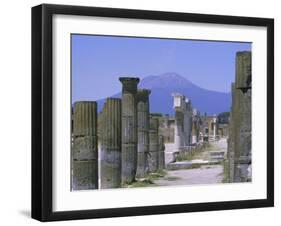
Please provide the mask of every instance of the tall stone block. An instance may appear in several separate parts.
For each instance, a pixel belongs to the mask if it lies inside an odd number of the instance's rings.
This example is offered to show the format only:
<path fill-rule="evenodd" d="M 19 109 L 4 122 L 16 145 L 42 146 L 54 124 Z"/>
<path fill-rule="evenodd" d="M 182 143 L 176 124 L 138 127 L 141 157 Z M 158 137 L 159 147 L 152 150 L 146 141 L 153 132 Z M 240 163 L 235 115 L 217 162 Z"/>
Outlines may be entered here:
<path fill-rule="evenodd" d="M 148 164 L 149 142 L 149 96 L 151 92 L 150 90 L 144 89 L 139 89 L 137 93 L 137 118 L 138 124 L 137 122 L 138 134 L 138 144 L 137 148 L 138 152 L 137 159 L 137 170 L 136 177 L 143 178 L 148 171 Z"/>
<path fill-rule="evenodd" d="M 149 153 L 148 158 L 149 172 L 155 172 L 158 170 L 159 166 L 159 142 L 158 133 L 159 123 L 158 118 L 151 116 L 150 115 L 150 119 L 149 140 Z"/>
<path fill-rule="evenodd" d="M 100 156 L 101 164 L 101 188 L 105 189 L 106 188 L 117 188 L 121 186 L 121 99 L 115 98 L 107 98 L 103 108 L 102 115 L 102 123 L 101 146 L 101 158 Z"/>
<path fill-rule="evenodd" d="M 165 169 L 165 150 L 164 137 L 163 135 L 159 135 L 158 137 L 159 141 L 159 152 L 158 165 L 158 169 L 161 170 Z"/>
<path fill-rule="evenodd" d="M 118 78 L 122 84 L 122 106 L 121 111 L 122 119 L 121 136 L 122 140 L 121 163 L 121 180 L 123 184 L 132 183 L 135 179 L 137 167 L 137 85 L 139 82 L 139 78 L 125 77 Z"/>
<path fill-rule="evenodd" d="M 236 55 L 236 69 L 235 84 L 232 85 L 232 97 L 233 95 L 231 114 L 229 136 L 228 158 L 229 164 L 230 178 L 230 182 L 242 182 L 251 181 L 251 137 L 252 133 L 251 132 L 252 127 L 251 124 L 251 52 L 246 51 L 242 52 L 238 52 Z"/>
<path fill-rule="evenodd" d="M 84 101 L 82 102 L 76 102 L 74 106 L 73 121 L 73 135 L 72 158 L 72 190 L 97 189 L 98 187 L 98 159 L 97 136 L 97 102 Z"/>

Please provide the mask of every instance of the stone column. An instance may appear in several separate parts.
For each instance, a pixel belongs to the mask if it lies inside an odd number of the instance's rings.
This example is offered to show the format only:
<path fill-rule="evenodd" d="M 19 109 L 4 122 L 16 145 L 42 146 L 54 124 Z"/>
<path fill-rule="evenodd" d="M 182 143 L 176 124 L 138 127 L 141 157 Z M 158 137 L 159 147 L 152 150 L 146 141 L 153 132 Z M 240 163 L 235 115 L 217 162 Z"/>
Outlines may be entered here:
<path fill-rule="evenodd" d="M 183 146 L 183 125 L 184 117 L 182 111 L 176 110 L 175 113 L 175 124 L 174 139 L 175 147 L 179 149 L 179 148 Z"/>
<path fill-rule="evenodd" d="M 216 134 L 217 126 L 217 122 L 215 116 L 213 119 L 213 126 L 214 124 L 213 128 L 213 132 L 214 140 L 216 140 L 216 138 L 217 132 Z"/>
<path fill-rule="evenodd" d="M 149 139 L 149 151 L 148 160 L 149 168 L 149 172 L 155 172 L 158 170 L 159 164 L 159 142 L 158 133 L 159 123 L 158 118 L 154 117 L 155 116 L 150 116 L 150 120 Z"/>
<path fill-rule="evenodd" d="M 100 172 L 101 178 L 101 189 L 108 188 L 117 188 L 121 186 L 121 99 L 115 98 L 107 98 L 103 108 L 102 117 L 102 124 L 101 147 L 101 174 Z"/>
<path fill-rule="evenodd" d="M 175 117 L 174 136 L 174 140 L 175 148 L 177 149 L 181 149 L 179 148 L 185 145 L 184 137 L 185 139 L 184 128 L 184 123 L 185 119 L 184 110 L 186 106 L 185 99 L 186 98 L 182 95 L 178 93 L 173 93 L 172 95 L 174 99 L 173 108 L 174 106 L 175 113 Z"/>
<path fill-rule="evenodd" d="M 196 126 L 197 128 L 196 122 L 196 118 L 194 117 L 192 121 L 192 144 L 198 143 L 197 142 L 197 129 Z"/>
<path fill-rule="evenodd" d="M 186 99 L 186 105 L 185 114 L 186 114 L 185 131 L 186 137 L 185 142 L 185 146 L 189 146 L 191 144 L 192 140 L 192 116 L 193 112 L 192 105 L 190 100 Z"/>
<path fill-rule="evenodd" d="M 158 169 L 161 170 L 165 169 L 165 151 L 164 136 L 162 135 L 160 135 L 158 136 L 159 140 L 159 154 L 158 165 Z"/>
<path fill-rule="evenodd" d="M 76 102 L 74 106 L 73 125 L 73 136 L 72 159 L 72 190 L 97 189 L 98 187 L 98 159 L 97 136 L 97 102 L 84 101 L 82 102 Z"/>
<path fill-rule="evenodd" d="M 122 184 L 132 183 L 135 179 L 136 172 L 137 166 L 137 101 L 136 97 L 137 91 L 137 85 L 139 82 L 139 78 L 125 77 L 118 78 L 123 85 L 122 90 L 122 121 L 122 125 L 121 129 L 122 139 L 121 164 L 121 180 Z"/>
<path fill-rule="evenodd" d="M 148 168 L 148 156 L 147 156 L 149 152 L 149 96 L 151 92 L 150 90 L 144 89 L 140 89 L 137 93 L 137 104 L 138 136 L 138 148 L 137 146 L 138 151 L 137 162 L 137 170 L 136 177 L 140 178 L 144 177 L 147 172 Z"/>
<path fill-rule="evenodd" d="M 236 129 L 235 146 L 234 175 L 234 182 L 240 182 L 251 181 L 251 135 L 252 137 L 251 128 L 251 65 L 251 52 L 246 51 L 244 52 L 238 52 L 236 56 L 236 70 L 235 89 L 237 90 L 236 99 L 239 110 L 236 113 L 235 119 L 236 126 L 235 124 Z"/>

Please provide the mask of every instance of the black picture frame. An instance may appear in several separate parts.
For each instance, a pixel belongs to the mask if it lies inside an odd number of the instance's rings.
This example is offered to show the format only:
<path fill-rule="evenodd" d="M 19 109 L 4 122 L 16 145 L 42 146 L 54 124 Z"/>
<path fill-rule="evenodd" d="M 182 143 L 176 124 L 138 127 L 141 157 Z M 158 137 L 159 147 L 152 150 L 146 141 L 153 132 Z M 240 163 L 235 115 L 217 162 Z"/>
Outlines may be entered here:
<path fill-rule="evenodd" d="M 114 217 L 173 213 L 203 211 L 236 209 L 266 207 L 270 207 L 274 206 L 274 19 L 230 16 L 182 13 L 172 12 L 150 11 L 126 9 L 89 7 L 43 4 L 32 8 L 32 218 L 42 221 L 49 221 Z M 254 200 L 217 202 L 186 204 L 173 204 L 169 205 L 103 209 L 93 210 L 79 210 L 56 212 L 52 210 L 52 111 L 52 97 L 52 19 L 54 14 L 75 15 L 119 18 L 126 18 L 171 21 L 206 23 L 229 25 L 236 25 L 259 26 L 267 28 L 267 140 L 267 198 Z"/>

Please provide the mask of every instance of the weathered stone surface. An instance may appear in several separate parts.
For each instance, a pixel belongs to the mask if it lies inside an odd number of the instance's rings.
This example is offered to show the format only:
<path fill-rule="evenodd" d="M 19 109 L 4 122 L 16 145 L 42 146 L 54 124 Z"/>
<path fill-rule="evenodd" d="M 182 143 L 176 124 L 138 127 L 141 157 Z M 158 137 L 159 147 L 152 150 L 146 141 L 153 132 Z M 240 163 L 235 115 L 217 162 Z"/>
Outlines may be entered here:
<path fill-rule="evenodd" d="M 236 56 L 236 77 L 235 84 L 232 84 L 232 106 L 231 111 L 229 132 L 228 149 L 229 178 L 229 182 L 242 182 L 251 181 L 251 141 L 251 128 L 252 130 L 251 121 L 251 52 L 238 52 Z"/>
<path fill-rule="evenodd" d="M 184 146 L 183 131 L 184 115 L 182 111 L 176 110 L 175 113 L 175 125 L 174 129 L 175 129 L 174 135 L 174 139 L 175 147 L 179 149 L 180 147 Z"/>
<path fill-rule="evenodd" d="M 192 105 L 190 100 L 186 99 L 185 100 L 185 101 L 183 109 L 184 118 L 183 129 L 183 142 L 184 140 L 183 146 L 187 146 L 191 145 L 192 137 Z"/>
<path fill-rule="evenodd" d="M 236 57 L 236 75 L 235 84 L 237 89 L 244 89 L 251 88 L 252 82 L 251 75 L 252 77 L 251 66 L 251 52 L 247 51 L 242 51 L 244 52 L 237 52 Z"/>
<path fill-rule="evenodd" d="M 159 141 L 159 150 L 158 165 L 158 169 L 161 170 L 165 169 L 165 150 L 164 137 L 163 135 L 159 135 L 158 137 Z"/>
<path fill-rule="evenodd" d="M 144 89 L 140 89 L 142 90 L 138 90 L 137 97 L 137 108 L 138 130 L 138 146 L 137 169 L 136 177 L 140 178 L 145 176 L 145 175 L 148 171 L 148 164 L 149 142 L 149 96 L 151 92 L 150 90 Z"/>
<path fill-rule="evenodd" d="M 118 78 L 122 84 L 122 108 L 121 112 L 122 116 L 122 127 L 121 131 L 122 137 L 121 166 L 121 182 L 124 184 L 134 182 L 137 168 L 137 100 L 136 96 L 137 92 L 137 85 L 139 82 L 139 78 L 125 77 Z"/>
<path fill-rule="evenodd" d="M 199 139 L 200 125 L 199 123 L 200 117 L 196 109 L 193 109 L 192 122 L 192 144 L 195 144 L 199 142 Z"/>
<path fill-rule="evenodd" d="M 97 135 L 97 106 L 96 102 L 91 102 L 84 101 L 82 102 L 76 102 L 74 106 L 73 125 L 73 135 L 72 158 L 72 190 L 93 189 L 98 189 L 98 167 L 97 160 L 98 162 Z"/>
<path fill-rule="evenodd" d="M 186 98 L 185 96 L 178 93 L 173 93 L 172 95 L 174 99 L 175 120 L 174 133 L 174 139 L 175 149 L 179 149 L 185 146 L 189 146 L 191 144 L 192 138 L 191 129 L 192 131 L 192 108 L 191 101 Z"/>
<path fill-rule="evenodd" d="M 155 172 L 158 170 L 159 164 L 159 145 L 158 134 L 159 122 L 157 118 L 152 116 L 150 118 L 149 141 L 149 153 L 148 158 L 149 172 Z"/>
<path fill-rule="evenodd" d="M 102 122 L 103 126 L 102 130 L 101 149 L 101 158 L 100 156 L 101 162 L 101 188 L 117 188 L 121 186 L 121 99 L 115 98 L 107 98 L 105 105 L 104 103 L 103 113 L 102 111 L 103 117 Z"/>
<path fill-rule="evenodd" d="M 80 190 L 97 189 L 98 187 L 97 177 L 96 173 L 98 168 L 97 161 L 95 160 L 83 160 L 79 161 L 73 161 L 72 166 L 73 173 L 72 186 L 72 190 Z"/>

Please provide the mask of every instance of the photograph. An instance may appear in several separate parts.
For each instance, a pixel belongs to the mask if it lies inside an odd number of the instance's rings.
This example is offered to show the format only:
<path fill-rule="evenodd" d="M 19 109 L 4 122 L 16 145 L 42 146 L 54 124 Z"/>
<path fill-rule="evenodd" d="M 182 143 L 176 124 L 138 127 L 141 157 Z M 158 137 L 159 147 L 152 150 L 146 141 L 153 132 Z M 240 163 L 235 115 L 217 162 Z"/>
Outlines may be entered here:
<path fill-rule="evenodd" d="M 70 37 L 71 109 L 69 109 L 71 130 L 70 188 L 73 192 L 87 190 L 118 189 L 143 189 L 167 186 L 195 186 L 231 183 L 252 183 L 252 176 L 252 66 L 252 42 L 247 42 L 165 38 L 104 35 L 72 33 Z"/>

